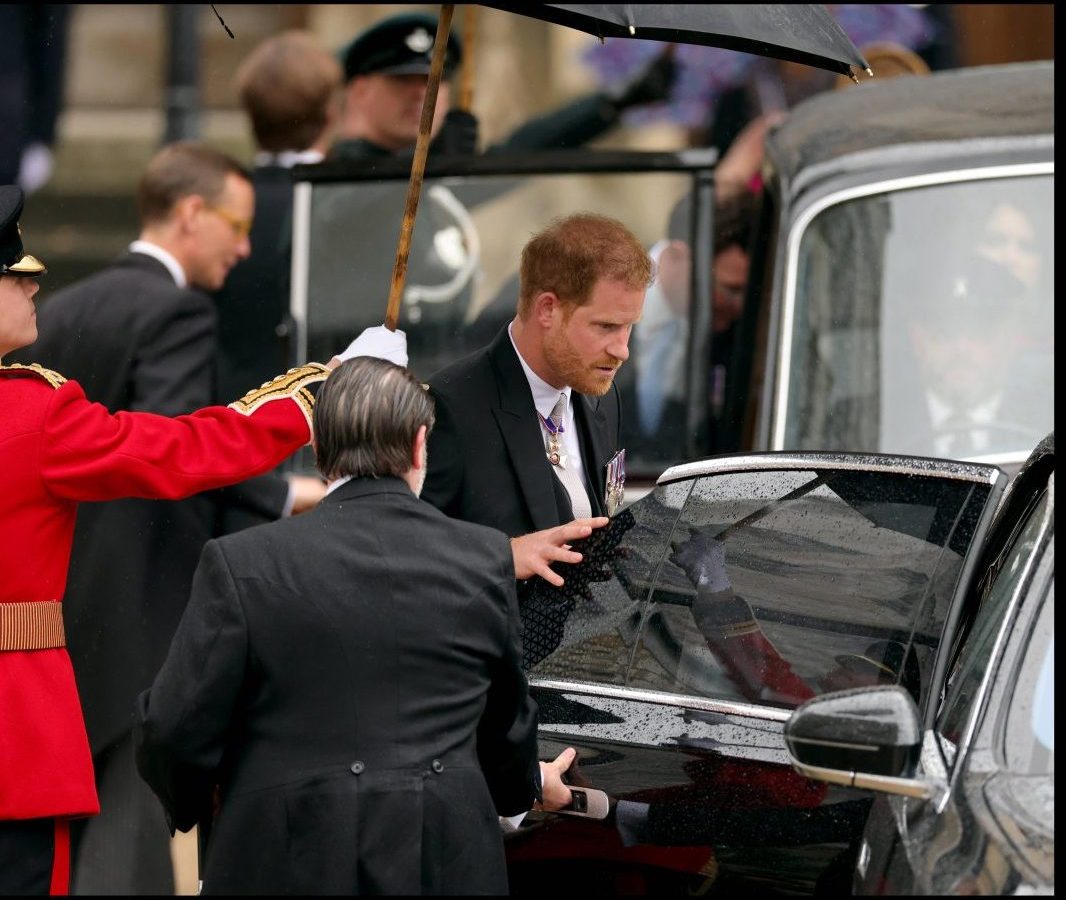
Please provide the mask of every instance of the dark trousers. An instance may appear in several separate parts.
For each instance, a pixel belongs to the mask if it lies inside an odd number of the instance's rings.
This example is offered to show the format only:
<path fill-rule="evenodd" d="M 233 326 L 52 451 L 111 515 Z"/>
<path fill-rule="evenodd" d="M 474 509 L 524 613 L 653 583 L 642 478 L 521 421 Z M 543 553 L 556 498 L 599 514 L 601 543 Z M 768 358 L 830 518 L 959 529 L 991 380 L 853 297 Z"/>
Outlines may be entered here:
<path fill-rule="evenodd" d="M 51 818 L 37 819 L 0 821 L 0 895 L 49 895 L 52 877 L 55 836 L 55 820 Z"/>
<path fill-rule="evenodd" d="M 72 829 L 72 864 L 71 893 L 77 895 L 112 894 L 172 895 L 174 891 L 173 868 L 170 853 L 170 834 L 161 804 L 136 771 L 131 733 L 93 758 L 101 807 L 100 815 L 74 822 Z"/>

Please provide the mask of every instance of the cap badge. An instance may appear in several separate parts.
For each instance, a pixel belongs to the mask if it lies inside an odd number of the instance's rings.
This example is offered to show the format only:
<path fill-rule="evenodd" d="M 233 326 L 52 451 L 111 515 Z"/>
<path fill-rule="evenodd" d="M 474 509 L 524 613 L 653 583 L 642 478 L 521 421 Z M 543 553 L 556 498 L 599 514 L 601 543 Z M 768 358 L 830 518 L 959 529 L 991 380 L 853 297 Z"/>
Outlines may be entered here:
<path fill-rule="evenodd" d="M 405 41 L 406 46 L 414 53 L 424 53 L 430 50 L 433 44 L 433 38 L 423 27 L 418 27 L 408 35 Z"/>

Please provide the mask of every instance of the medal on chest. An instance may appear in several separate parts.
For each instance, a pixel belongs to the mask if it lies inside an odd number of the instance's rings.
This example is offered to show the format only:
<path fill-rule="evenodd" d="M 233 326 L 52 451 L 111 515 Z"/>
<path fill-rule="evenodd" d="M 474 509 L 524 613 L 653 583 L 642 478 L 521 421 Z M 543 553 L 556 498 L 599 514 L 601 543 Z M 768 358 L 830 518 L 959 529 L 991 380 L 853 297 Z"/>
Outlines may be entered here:
<path fill-rule="evenodd" d="M 563 449 L 560 436 L 566 431 L 561 422 L 557 423 L 550 417 L 545 417 L 538 414 L 546 433 L 546 455 L 549 462 L 554 466 L 561 468 L 566 468 L 567 457 Z"/>

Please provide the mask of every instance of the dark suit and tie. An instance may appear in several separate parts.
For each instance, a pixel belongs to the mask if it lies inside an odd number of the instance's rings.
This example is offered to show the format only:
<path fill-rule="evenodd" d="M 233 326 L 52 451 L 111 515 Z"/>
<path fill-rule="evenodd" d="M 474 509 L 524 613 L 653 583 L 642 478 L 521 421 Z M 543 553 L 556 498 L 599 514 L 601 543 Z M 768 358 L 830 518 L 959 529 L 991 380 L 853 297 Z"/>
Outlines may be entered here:
<path fill-rule="evenodd" d="M 429 469 L 422 497 L 451 516 L 495 527 L 513 537 L 563 524 L 574 518 L 570 498 L 547 458 L 544 435 L 524 371 L 505 327 L 489 346 L 440 371 L 430 379 L 430 392 L 436 404 L 437 423 L 429 439 Z M 619 395 L 614 386 L 601 398 L 571 393 L 592 516 L 605 516 L 606 464 L 619 448 Z"/>
<path fill-rule="evenodd" d="M 505 327 L 490 346 L 443 370 L 431 379 L 430 391 L 436 406 L 437 424 L 430 438 L 429 470 L 422 496 L 450 516 L 490 525 L 513 537 L 556 527 L 574 519 L 574 504 L 556 466 L 549 462 L 550 435 L 540 421 L 529 382 Z M 584 475 L 586 510 L 578 510 L 585 516 L 605 516 L 606 464 L 619 447 L 619 397 L 614 386 L 602 399 L 570 392 Z M 573 604 L 549 592 L 531 590 L 536 581 L 522 581 L 518 589 L 524 636 L 524 665 L 528 668 L 558 645 Z"/>
<path fill-rule="evenodd" d="M 450 516 L 496 527 L 511 538 L 527 645 L 546 629 L 549 645 L 557 644 L 566 615 L 563 605 L 531 596 L 529 579 L 536 575 L 558 588 L 565 582 L 566 565 L 581 562 L 581 555 L 569 545 L 607 523 L 579 515 L 602 517 L 614 511 L 621 498 L 621 479 L 607 476 L 621 470 L 614 458 L 620 449 L 620 399 L 614 376 L 629 355 L 628 345 L 633 326 L 640 318 L 653 267 L 644 246 L 621 222 L 592 213 L 578 213 L 552 222 L 523 247 L 516 316 L 489 345 L 431 376 L 428 387 L 436 406 L 436 424 L 429 443 L 429 466 L 423 497 Z M 541 646 L 526 664 L 543 653 Z"/>

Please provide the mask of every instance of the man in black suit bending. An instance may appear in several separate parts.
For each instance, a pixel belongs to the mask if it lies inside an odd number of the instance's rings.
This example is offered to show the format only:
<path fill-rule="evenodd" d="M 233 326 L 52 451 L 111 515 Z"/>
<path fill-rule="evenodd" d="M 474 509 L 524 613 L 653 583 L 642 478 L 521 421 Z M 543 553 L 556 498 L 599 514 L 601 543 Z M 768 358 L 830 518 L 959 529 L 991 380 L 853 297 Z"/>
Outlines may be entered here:
<path fill-rule="evenodd" d="M 429 380 L 438 420 L 429 445 L 430 464 L 423 497 L 450 516 L 495 527 L 511 536 L 516 575 L 520 580 L 539 575 L 558 587 L 564 579 L 548 567 L 553 562 L 578 563 L 580 555 L 559 542 L 560 526 L 571 529 L 567 541 L 588 535 L 613 509 L 608 497 L 608 465 L 619 450 L 619 394 L 613 378 L 629 354 L 628 342 L 652 277 L 652 263 L 643 245 L 621 222 L 586 212 L 555 221 L 528 242 L 522 252 L 517 316 L 488 346 L 442 370 Z"/>
<path fill-rule="evenodd" d="M 426 437 L 433 427 L 433 405 L 420 383 L 404 369 L 383 360 L 360 357 L 336 368 L 319 393 L 313 417 L 317 466 L 330 485 L 327 497 L 310 513 L 225 536 L 205 546 L 187 609 L 160 674 L 138 701 L 137 765 L 166 807 L 172 827 L 187 830 L 212 809 L 215 784 L 220 800 L 204 859 L 203 893 L 382 894 L 499 894 L 508 891 L 499 815 L 521 814 L 533 806 L 556 811 L 571 800 L 560 776 L 573 759 L 572 748 L 537 769 L 536 707 L 523 674 L 513 565 L 506 537 L 496 530 L 448 518 L 418 498 L 426 470 Z"/>

